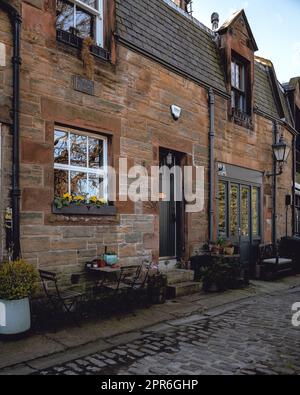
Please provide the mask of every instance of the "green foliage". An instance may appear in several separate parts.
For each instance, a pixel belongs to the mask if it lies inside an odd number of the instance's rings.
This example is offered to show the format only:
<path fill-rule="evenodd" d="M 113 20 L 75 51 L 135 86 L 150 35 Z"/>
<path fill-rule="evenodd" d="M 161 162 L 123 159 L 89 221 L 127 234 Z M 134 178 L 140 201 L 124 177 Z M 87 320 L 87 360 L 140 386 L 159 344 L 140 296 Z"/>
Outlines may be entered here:
<path fill-rule="evenodd" d="M 222 291 L 226 289 L 227 288 L 228 278 L 228 270 L 229 266 L 225 264 L 217 262 L 214 262 L 214 263 L 203 269 L 202 270 L 202 274 L 203 286 L 204 290 L 208 291 L 211 287 L 215 287 L 218 291 Z"/>
<path fill-rule="evenodd" d="M 38 277 L 35 268 L 31 264 L 27 263 L 23 260 L 19 260 L 12 262 L 6 262 L 0 265 L 0 299 L 7 300 L 19 300 L 28 297 L 33 294 L 35 290 Z"/>
<path fill-rule="evenodd" d="M 221 247 L 225 247 L 227 243 L 227 240 L 224 238 L 220 237 L 217 241 L 217 245 L 219 245 Z"/>

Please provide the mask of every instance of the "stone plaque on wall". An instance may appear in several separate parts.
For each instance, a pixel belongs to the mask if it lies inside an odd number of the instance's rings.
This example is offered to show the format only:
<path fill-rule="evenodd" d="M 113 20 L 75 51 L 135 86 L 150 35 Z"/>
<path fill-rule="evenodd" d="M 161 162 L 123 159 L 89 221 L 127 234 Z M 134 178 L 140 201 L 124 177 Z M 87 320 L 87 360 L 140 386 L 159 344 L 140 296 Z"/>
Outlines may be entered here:
<path fill-rule="evenodd" d="M 88 79 L 80 76 L 79 75 L 75 75 L 74 77 L 73 75 L 73 86 L 74 90 L 90 95 L 94 95 L 94 81 Z"/>

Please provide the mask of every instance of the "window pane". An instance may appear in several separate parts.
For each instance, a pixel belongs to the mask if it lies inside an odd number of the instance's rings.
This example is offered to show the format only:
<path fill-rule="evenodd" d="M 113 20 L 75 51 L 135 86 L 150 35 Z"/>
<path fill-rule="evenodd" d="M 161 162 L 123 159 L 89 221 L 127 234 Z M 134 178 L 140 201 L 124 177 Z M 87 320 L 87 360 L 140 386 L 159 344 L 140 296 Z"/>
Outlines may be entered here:
<path fill-rule="evenodd" d="M 103 178 L 95 174 L 89 174 L 88 189 L 88 197 L 96 196 L 100 199 L 104 197 L 104 191 Z"/>
<path fill-rule="evenodd" d="M 93 38 L 94 36 L 94 16 L 91 15 L 77 7 L 76 10 L 76 27 L 78 31 L 78 35 L 83 38 L 84 38 L 89 36 Z"/>
<path fill-rule="evenodd" d="M 240 88 L 243 92 L 244 90 L 244 71 L 245 69 L 243 65 L 239 65 L 239 90 Z"/>
<path fill-rule="evenodd" d="M 60 131 L 56 130 L 54 134 L 54 159 L 55 163 L 63 164 L 67 164 L 69 163 L 68 144 L 68 132 Z"/>
<path fill-rule="evenodd" d="M 253 188 L 252 189 L 252 231 L 254 236 L 258 236 L 260 233 L 260 228 L 259 221 L 260 223 L 259 212 L 259 206 L 260 208 L 259 199 L 259 189 L 255 187 Z"/>
<path fill-rule="evenodd" d="M 86 196 L 87 192 L 87 173 L 77 172 L 72 171 L 71 174 L 71 193 L 75 195 L 79 195 Z"/>
<path fill-rule="evenodd" d="M 233 61 L 231 64 L 231 85 L 235 87 L 235 64 Z"/>
<path fill-rule="evenodd" d="M 224 182 L 219 182 L 219 236 L 227 236 L 226 215 L 226 194 L 227 196 L 226 189 L 226 183 Z"/>
<path fill-rule="evenodd" d="M 71 164 L 72 166 L 76 166 L 87 167 L 87 137 L 71 133 L 70 136 L 70 147 Z"/>
<path fill-rule="evenodd" d="M 55 169 L 54 172 L 54 191 L 55 197 L 61 197 L 66 193 L 68 192 L 68 171 Z"/>
<path fill-rule="evenodd" d="M 240 88 L 240 68 L 238 64 L 236 64 L 235 71 L 235 86 L 236 88 Z"/>
<path fill-rule="evenodd" d="M 100 169 L 103 165 L 103 140 L 93 139 L 94 138 L 89 138 L 89 143 L 88 141 L 89 149 L 89 167 L 91 168 L 95 168 Z"/>
<path fill-rule="evenodd" d="M 241 205 L 241 232 L 242 236 L 249 236 L 249 188 L 245 187 L 242 187 L 242 193 L 241 200 L 242 198 Z"/>
<path fill-rule="evenodd" d="M 231 237 L 233 237 L 237 238 L 238 236 L 238 197 L 239 189 L 237 185 L 232 185 L 230 189 L 230 233 Z"/>
<path fill-rule="evenodd" d="M 62 30 L 69 31 L 70 27 L 74 27 L 74 8 L 73 4 L 66 1 L 60 0 L 57 1 L 56 14 L 56 28 Z"/>

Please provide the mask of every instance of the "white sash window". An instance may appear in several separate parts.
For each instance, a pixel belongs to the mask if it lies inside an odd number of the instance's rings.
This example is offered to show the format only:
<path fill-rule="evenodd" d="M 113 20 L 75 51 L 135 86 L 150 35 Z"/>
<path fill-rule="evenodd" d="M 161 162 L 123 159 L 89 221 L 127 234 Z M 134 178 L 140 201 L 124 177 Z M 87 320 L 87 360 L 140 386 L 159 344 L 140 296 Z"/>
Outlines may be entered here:
<path fill-rule="evenodd" d="M 55 197 L 62 197 L 66 192 L 76 196 L 80 195 L 88 199 L 95 196 L 99 199 L 107 199 L 107 138 L 96 134 L 92 134 L 70 129 L 56 127 L 54 134 L 54 183 Z"/>
<path fill-rule="evenodd" d="M 57 0 L 56 11 L 56 28 L 62 30 L 72 33 L 80 37 L 85 38 L 89 36 L 93 38 L 95 42 L 98 46 L 103 47 L 103 32 L 104 28 L 103 23 L 103 0 Z"/>

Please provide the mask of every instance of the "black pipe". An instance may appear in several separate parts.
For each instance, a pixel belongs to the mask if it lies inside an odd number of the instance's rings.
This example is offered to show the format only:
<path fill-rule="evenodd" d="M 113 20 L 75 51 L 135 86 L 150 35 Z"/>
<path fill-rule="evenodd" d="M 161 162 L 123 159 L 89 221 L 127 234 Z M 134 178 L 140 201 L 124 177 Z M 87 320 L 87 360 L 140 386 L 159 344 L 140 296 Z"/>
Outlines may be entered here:
<path fill-rule="evenodd" d="M 11 5 L 1 1 L 0 4 L 0 8 L 9 15 L 11 21 L 13 33 L 13 56 L 12 60 L 13 68 L 13 97 L 12 101 L 13 105 L 13 131 L 12 164 L 12 189 L 11 193 L 12 205 L 12 237 L 13 259 L 18 259 L 20 256 L 20 200 L 19 171 L 20 166 L 19 161 L 19 126 L 20 122 L 19 120 L 20 98 L 20 67 L 21 63 L 20 52 L 20 30 L 22 21 L 19 12 Z"/>
<path fill-rule="evenodd" d="M 293 163 L 293 173 L 292 171 L 293 177 L 293 182 L 292 201 L 292 235 L 294 236 L 296 233 L 296 184 L 295 186 L 296 180 L 296 136 L 293 136 L 293 153 L 292 151 L 293 159 L 292 157 Z"/>
<path fill-rule="evenodd" d="M 214 236 L 213 228 L 214 218 L 214 176 L 215 178 L 214 169 L 214 151 L 215 129 L 215 98 L 214 94 L 213 89 L 209 88 L 209 115 L 210 119 L 209 136 L 209 241 L 213 242 Z"/>
<path fill-rule="evenodd" d="M 272 173 L 273 173 L 272 194 L 272 206 L 273 210 L 272 217 L 272 243 L 277 252 L 276 246 L 277 244 L 277 163 L 276 158 L 274 152 L 273 153 L 273 169 Z M 273 122 L 273 144 L 276 144 L 278 141 L 278 126 L 277 122 Z"/>

